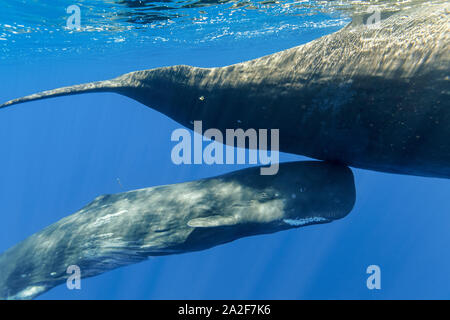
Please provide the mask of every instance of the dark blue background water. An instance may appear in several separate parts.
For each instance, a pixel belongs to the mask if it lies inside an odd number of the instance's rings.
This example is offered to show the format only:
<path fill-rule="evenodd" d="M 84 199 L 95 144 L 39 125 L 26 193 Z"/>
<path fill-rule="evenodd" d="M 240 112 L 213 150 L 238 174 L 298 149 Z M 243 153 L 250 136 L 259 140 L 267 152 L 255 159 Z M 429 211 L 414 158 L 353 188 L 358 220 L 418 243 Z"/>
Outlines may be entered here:
<path fill-rule="evenodd" d="M 247 238 L 201 252 L 155 258 L 82 281 L 82 290 L 69 291 L 63 284 L 40 297 L 48 299 L 98 298 L 105 299 L 215 299 L 446 298 L 450 298 L 450 231 L 450 182 L 445 180 L 386 174 L 354 169 L 358 199 L 353 211 L 340 221 L 267 235 Z M 0 111 L 0 253 L 37 231 L 76 211 L 99 195 L 208 177 L 239 169 L 243 166 L 177 166 L 171 163 L 170 153 L 174 143 L 170 141 L 171 132 L 180 126 L 169 118 L 125 97 L 107 93 L 75 96 L 35 102 Z M 50 15 L 45 11 L 27 11 L 21 16 L 17 5 L 10 13 L 4 11 L 0 17 L 0 80 L 0 101 L 60 86 L 111 78 L 126 72 L 168 65 L 183 64 L 207 67 L 227 65 L 258 57 L 301 44 L 337 30 L 350 20 L 327 15 L 296 16 L 262 13 L 244 21 L 242 17 L 193 27 L 187 22 L 154 30 L 112 31 L 108 33 L 82 32 L 71 33 L 63 29 L 65 13 L 57 11 L 53 14 L 63 27 L 58 32 L 16 33 L 9 31 L 26 29 L 27 25 L 35 26 L 41 15 Z M 366 267 L 373 264 L 381 266 L 381 290 L 368 291 Z M 209 7 L 209 22 L 226 10 Z M 282 161 L 304 159 L 298 156 L 282 155 Z"/>

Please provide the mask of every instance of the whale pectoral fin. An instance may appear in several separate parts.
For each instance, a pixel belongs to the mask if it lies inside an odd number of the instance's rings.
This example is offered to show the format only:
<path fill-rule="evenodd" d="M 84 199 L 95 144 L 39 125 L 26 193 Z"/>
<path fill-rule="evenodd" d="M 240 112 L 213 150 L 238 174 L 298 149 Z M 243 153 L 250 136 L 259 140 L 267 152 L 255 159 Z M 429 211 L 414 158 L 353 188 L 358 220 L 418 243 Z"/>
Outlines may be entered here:
<path fill-rule="evenodd" d="M 216 215 L 212 216 L 192 219 L 186 224 L 191 227 L 198 227 L 205 228 L 212 227 L 229 226 L 237 224 L 237 220 L 235 217 L 231 216 L 226 217 Z"/>

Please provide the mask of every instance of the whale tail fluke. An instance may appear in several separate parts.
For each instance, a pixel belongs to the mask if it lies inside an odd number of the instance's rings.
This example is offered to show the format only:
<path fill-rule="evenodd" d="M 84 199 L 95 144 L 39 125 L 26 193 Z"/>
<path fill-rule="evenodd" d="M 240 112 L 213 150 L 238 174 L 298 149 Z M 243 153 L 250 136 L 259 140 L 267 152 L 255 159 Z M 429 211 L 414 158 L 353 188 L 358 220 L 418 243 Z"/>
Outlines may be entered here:
<path fill-rule="evenodd" d="M 119 82 L 115 80 L 108 80 L 102 81 L 94 82 L 71 86 L 54 89 L 37 93 L 12 100 L 0 105 L 0 109 L 27 102 L 56 97 L 72 95 L 94 92 L 115 92 L 121 86 Z"/>

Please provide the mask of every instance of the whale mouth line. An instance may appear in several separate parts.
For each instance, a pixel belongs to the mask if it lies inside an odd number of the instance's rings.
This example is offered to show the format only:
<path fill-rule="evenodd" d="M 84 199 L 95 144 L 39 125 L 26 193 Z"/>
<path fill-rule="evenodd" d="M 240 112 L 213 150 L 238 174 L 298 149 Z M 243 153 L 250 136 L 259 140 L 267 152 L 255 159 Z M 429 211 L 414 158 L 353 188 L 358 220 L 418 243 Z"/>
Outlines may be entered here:
<path fill-rule="evenodd" d="M 289 219 L 283 219 L 283 222 L 289 225 L 294 226 L 302 226 L 307 225 L 313 223 L 324 223 L 329 222 L 332 220 L 322 217 L 318 216 L 314 216 L 312 217 L 299 218 Z"/>

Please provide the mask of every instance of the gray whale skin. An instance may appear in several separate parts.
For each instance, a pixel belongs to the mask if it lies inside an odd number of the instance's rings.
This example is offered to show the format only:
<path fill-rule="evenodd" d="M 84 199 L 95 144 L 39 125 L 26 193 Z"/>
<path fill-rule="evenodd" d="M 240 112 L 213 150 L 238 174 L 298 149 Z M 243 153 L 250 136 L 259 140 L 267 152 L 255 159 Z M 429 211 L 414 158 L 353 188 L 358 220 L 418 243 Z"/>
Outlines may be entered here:
<path fill-rule="evenodd" d="M 247 236 L 270 233 L 312 224 L 325 223 L 344 217 L 352 210 L 355 200 L 355 189 L 353 175 L 348 167 L 320 162 L 294 162 L 281 164 L 279 173 L 273 176 L 261 175 L 257 167 L 234 172 L 222 176 L 172 185 L 153 187 L 117 194 L 100 196 L 79 211 L 34 234 L 0 255 L 0 299 L 31 299 L 66 281 L 69 275 L 65 272 L 70 264 L 80 266 L 82 278 L 94 276 L 115 268 L 142 261 L 151 256 L 175 254 L 206 249 Z"/>
<path fill-rule="evenodd" d="M 255 128 L 280 129 L 280 150 L 317 159 L 338 162 L 350 166 L 387 172 L 446 178 L 450 178 L 450 99 L 449 78 L 450 62 L 448 1 L 420 6 L 393 15 L 382 21 L 379 28 L 369 28 L 363 25 L 350 25 L 340 31 L 300 46 L 247 62 L 216 68 L 199 68 L 187 66 L 166 67 L 130 73 L 114 79 L 51 90 L 7 102 L 0 107 L 46 98 L 91 92 L 115 92 L 132 98 L 163 113 L 186 127 L 192 128 L 193 120 L 203 120 L 203 128 L 217 128 L 221 130 L 236 128 Z"/>

